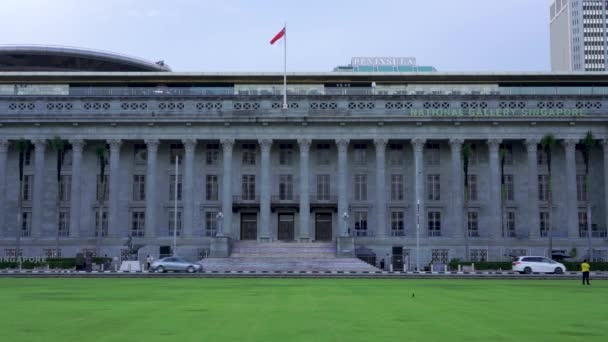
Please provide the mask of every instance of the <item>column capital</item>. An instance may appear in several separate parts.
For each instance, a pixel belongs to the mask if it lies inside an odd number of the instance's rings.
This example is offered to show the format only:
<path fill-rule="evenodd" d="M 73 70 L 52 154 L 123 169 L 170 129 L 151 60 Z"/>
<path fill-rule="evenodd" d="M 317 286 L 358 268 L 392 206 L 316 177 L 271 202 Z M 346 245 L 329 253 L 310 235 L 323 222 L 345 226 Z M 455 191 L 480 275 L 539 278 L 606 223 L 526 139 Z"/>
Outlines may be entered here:
<path fill-rule="evenodd" d="M 388 143 L 388 139 L 386 138 L 377 138 L 373 140 L 373 141 L 376 146 L 376 148 L 385 148 Z"/>
<path fill-rule="evenodd" d="M 4 139 L 0 139 L 0 153 L 6 153 L 8 150 L 8 146 L 9 144 L 8 140 Z"/>
<path fill-rule="evenodd" d="M 258 142 L 260 146 L 262 152 L 269 152 L 272 146 L 273 142 L 273 140 L 271 139 L 259 139 Z"/>
<path fill-rule="evenodd" d="M 608 139 L 603 139 L 602 138 L 601 143 L 605 152 L 608 152 Z"/>
<path fill-rule="evenodd" d="M 453 138 L 449 139 L 449 144 L 452 145 L 462 145 L 464 143 L 464 139 L 460 138 Z"/>
<path fill-rule="evenodd" d="M 574 149 L 576 145 L 577 143 L 578 145 L 579 140 L 575 139 L 570 139 L 564 139 L 562 142 L 563 146 L 567 149 Z"/>
<path fill-rule="evenodd" d="M 185 151 L 188 152 L 193 152 L 197 144 L 197 140 L 194 138 L 186 138 L 181 140 L 184 145 Z"/>
<path fill-rule="evenodd" d="M 32 139 L 32 141 L 34 145 L 37 149 L 40 148 L 45 148 L 47 143 L 47 140 L 45 139 Z"/>
<path fill-rule="evenodd" d="M 159 144 L 159 140 L 157 139 L 147 139 L 144 141 L 146 144 L 148 149 L 151 150 L 155 150 L 157 149 Z"/>
<path fill-rule="evenodd" d="M 414 147 L 415 151 L 421 152 L 423 149 L 426 142 L 426 139 L 422 138 L 415 138 L 411 140 L 411 142 Z"/>
<path fill-rule="evenodd" d="M 341 139 L 336 139 L 336 144 L 338 148 L 338 150 L 346 151 L 350 142 L 350 140 L 345 138 L 339 138 Z"/>
<path fill-rule="evenodd" d="M 107 142 L 110 146 L 111 151 L 112 150 L 116 150 L 120 149 L 121 143 L 122 145 L 122 140 L 120 139 L 111 139 L 107 140 Z"/>
<path fill-rule="evenodd" d="M 221 145 L 225 148 L 229 148 L 232 149 L 235 142 L 235 140 L 233 139 L 221 139 L 220 141 Z"/>
<path fill-rule="evenodd" d="M 69 142 L 71 146 L 73 151 L 82 151 L 83 147 L 84 147 L 85 143 L 83 139 L 70 139 Z"/>
<path fill-rule="evenodd" d="M 312 140 L 308 138 L 301 138 L 297 140 L 300 150 L 301 153 L 307 153 L 310 151 L 310 147 L 312 143 Z"/>
<path fill-rule="evenodd" d="M 535 149 L 537 149 L 537 148 L 540 143 L 540 138 L 527 138 L 526 140 L 525 138 L 525 143 L 527 146 L 529 150 L 531 146 L 532 147 Z"/>
<path fill-rule="evenodd" d="M 494 148 L 498 149 L 501 143 L 502 143 L 502 139 L 492 138 L 491 138 L 487 140 L 487 143 L 490 148 Z"/>

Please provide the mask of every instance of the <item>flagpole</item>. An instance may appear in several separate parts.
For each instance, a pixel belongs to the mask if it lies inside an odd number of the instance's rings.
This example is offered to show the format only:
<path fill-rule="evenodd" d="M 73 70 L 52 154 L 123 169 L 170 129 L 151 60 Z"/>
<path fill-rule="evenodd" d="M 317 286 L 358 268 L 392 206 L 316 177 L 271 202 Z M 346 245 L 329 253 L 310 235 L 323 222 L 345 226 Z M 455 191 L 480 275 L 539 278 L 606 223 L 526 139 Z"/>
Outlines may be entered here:
<path fill-rule="evenodd" d="M 284 31 L 285 29 L 284 40 L 284 65 L 283 86 L 283 109 L 287 109 L 288 108 L 287 103 L 287 95 L 286 66 L 287 43 L 287 35 L 286 24 L 285 22 Z"/>

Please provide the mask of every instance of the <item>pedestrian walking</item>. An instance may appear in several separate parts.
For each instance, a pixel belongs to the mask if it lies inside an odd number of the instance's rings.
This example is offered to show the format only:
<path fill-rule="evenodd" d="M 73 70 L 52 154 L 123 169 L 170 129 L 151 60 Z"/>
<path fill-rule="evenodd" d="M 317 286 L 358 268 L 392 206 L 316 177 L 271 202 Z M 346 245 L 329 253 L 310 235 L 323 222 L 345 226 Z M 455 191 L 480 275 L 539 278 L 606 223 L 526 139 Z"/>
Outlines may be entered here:
<path fill-rule="evenodd" d="M 582 277 L 582 284 L 585 285 L 590 285 L 589 281 L 590 265 L 587 259 L 585 259 L 581 265 Z"/>
<path fill-rule="evenodd" d="M 146 260 L 146 270 L 149 270 L 150 268 L 151 262 L 152 264 L 151 256 L 149 255 L 147 255 Z"/>

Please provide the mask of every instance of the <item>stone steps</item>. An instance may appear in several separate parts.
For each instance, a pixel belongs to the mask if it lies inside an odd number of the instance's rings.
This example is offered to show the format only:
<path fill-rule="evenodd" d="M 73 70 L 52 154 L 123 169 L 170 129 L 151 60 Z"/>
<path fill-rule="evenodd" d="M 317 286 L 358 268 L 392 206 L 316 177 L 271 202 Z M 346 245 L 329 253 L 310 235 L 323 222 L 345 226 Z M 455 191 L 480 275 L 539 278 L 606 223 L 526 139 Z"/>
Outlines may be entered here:
<path fill-rule="evenodd" d="M 208 258 L 200 261 L 205 271 L 214 272 L 238 271 L 247 272 L 253 271 L 258 272 L 308 272 L 312 271 L 321 272 L 375 272 L 376 268 L 356 258 L 336 258 L 336 242 L 311 243 L 271 242 L 262 243 L 255 241 L 235 241 L 232 247 L 232 255 L 228 258 Z"/>

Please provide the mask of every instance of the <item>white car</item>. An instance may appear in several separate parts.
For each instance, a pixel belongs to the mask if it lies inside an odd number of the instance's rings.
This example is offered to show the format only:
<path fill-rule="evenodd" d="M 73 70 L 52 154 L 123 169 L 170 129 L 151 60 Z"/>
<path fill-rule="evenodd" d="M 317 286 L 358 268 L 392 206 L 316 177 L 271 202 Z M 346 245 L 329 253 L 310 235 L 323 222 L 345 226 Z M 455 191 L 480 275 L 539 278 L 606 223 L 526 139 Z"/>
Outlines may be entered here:
<path fill-rule="evenodd" d="M 533 272 L 544 273 L 549 273 L 562 274 L 566 271 L 566 267 L 562 264 L 548 258 L 540 256 L 519 256 L 512 264 L 512 270 L 524 274 L 529 274 Z"/>

